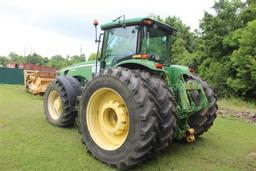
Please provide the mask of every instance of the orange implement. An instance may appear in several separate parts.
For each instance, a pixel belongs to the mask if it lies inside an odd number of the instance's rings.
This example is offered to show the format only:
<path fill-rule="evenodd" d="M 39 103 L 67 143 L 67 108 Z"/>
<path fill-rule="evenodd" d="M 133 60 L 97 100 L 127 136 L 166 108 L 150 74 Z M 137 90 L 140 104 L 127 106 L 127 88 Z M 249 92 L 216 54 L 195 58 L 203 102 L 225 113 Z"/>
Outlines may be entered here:
<path fill-rule="evenodd" d="M 45 91 L 47 87 L 54 79 L 56 75 L 56 73 L 54 72 L 45 71 L 29 70 L 24 70 L 24 83 L 26 90 L 32 94 L 36 95 L 37 94 L 43 94 Z"/>

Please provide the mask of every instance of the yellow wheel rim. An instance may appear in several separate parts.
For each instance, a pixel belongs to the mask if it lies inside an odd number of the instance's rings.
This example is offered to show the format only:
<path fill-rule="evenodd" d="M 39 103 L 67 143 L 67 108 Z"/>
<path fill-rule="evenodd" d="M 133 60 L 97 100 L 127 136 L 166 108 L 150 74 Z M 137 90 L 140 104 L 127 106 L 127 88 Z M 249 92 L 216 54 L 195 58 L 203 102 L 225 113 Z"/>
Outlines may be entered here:
<path fill-rule="evenodd" d="M 48 109 L 49 113 L 52 118 L 52 119 L 57 120 L 60 116 L 62 112 L 62 104 L 61 99 L 58 93 L 56 92 L 58 91 L 51 91 L 48 97 Z"/>
<path fill-rule="evenodd" d="M 93 96 L 90 97 L 86 111 L 86 121 L 87 127 L 92 138 L 96 144 L 100 147 L 105 150 L 114 150 L 120 147 L 125 141 L 127 137 L 129 129 L 129 115 L 128 110 L 124 101 L 120 95 L 115 90 L 108 88 L 100 88 L 91 95 Z"/>

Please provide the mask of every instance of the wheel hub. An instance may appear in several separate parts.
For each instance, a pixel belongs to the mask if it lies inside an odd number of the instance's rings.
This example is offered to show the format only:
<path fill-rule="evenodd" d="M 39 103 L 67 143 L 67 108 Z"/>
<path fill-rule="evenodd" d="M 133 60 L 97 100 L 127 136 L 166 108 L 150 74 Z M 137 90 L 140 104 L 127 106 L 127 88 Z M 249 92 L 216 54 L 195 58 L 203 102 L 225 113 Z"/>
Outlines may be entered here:
<path fill-rule="evenodd" d="M 128 109 L 125 102 L 118 92 L 110 88 L 100 88 L 92 94 L 89 100 L 88 105 L 86 109 L 86 122 L 90 135 L 96 144 L 103 149 L 108 150 L 114 150 L 120 147 L 125 141 L 128 135 L 129 129 L 129 114 Z"/>
<path fill-rule="evenodd" d="M 57 113 L 61 113 L 62 107 L 61 103 L 61 99 L 59 95 L 54 101 L 54 107 L 57 112 Z"/>
<path fill-rule="evenodd" d="M 100 115 L 99 119 L 100 123 L 102 126 L 108 133 L 116 135 L 120 135 L 126 132 L 128 127 L 127 124 L 127 115 L 125 110 L 125 106 L 116 101 L 111 101 L 113 100 L 109 101 L 104 104 L 103 105 L 100 111 Z"/>
<path fill-rule="evenodd" d="M 48 97 L 48 109 L 50 116 L 51 114 L 52 119 L 56 120 L 59 119 L 60 116 L 62 112 L 62 105 L 61 98 L 57 91 L 53 90 L 55 91 L 51 91 Z"/>

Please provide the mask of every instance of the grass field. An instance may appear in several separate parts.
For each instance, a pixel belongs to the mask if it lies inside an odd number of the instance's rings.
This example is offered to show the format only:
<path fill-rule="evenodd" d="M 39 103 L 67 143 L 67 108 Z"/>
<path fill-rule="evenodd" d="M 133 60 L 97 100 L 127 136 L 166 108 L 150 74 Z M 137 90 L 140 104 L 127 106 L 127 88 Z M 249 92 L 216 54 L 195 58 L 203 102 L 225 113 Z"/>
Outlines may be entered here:
<path fill-rule="evenodd" d="M 225 98 L 227 99 L 222 99 L 218 100 L 219 109 L 220 108 L 222 108 L 230 110 L 234 112 L 246 112 L 255 113 L 256 115 L 256 99 L 255 102 L 247 102 L 240 99 L 234 98 Z"/>
<path fill-rule="evenodd" d="M 0 171 L 21 170 L 96 170 L 114 170 L 114 169 L 102 163 L 86 152 L 85 146 L 80 142 L 81 137 L 75 128 L 70 129 L 58 128 L 47 123 L 43 115 L 43 108 L 42 97 L 38 96 L 33 96 L 24 92 L 23 86 L 18 86 L 0 85 Z M 184 144 L 172 143 L 168 149 L 147 161 L 136 169 L 148 171 L 159 170 L 256 170 L 256 125 L 247 123 L 243 121 L 236 119 L 223 118 L 219 117 L 216 121 L 213 127 L 193 144 Z M 226 103 L 232 108 L 232 104 L 224 101 L 220 101 L 223 107 Z M 255 111 L 254 106 L 249 109 Z M 240 106 L 235 103 L 236 108 Z"/>

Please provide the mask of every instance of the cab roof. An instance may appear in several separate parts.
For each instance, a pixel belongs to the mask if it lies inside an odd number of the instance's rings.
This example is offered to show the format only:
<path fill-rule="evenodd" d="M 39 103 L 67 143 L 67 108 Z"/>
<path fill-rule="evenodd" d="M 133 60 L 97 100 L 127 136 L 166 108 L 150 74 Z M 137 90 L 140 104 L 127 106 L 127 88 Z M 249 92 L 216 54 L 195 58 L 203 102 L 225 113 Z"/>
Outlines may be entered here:
<path fill-rule="evenodd" d="M 176 32 L 176 30 L 175 28 L 163 23 L 158 21 L 151 18 L 133 18 L 131 19 L 124 19 L 126 20 L 121 19 L 107 23 L 101 25 L 101 29 L 104 30 L 108 30 L 108 29 L 120 27 L 134 25 L 153 25 L 155 24 L 162 29 L 170 33 L 172 33 Z"/>

